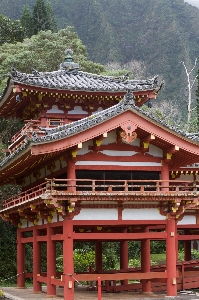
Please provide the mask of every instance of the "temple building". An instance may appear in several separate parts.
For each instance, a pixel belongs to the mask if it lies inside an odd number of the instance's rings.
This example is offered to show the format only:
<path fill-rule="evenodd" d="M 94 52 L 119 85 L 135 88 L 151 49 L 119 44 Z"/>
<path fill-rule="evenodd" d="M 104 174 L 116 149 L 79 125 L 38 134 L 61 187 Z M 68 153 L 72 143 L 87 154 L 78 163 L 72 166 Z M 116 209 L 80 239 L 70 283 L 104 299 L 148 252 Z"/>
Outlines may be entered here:
<path fill-rule="evenodd" d="M 87 281 L 96 282 L 100 276 L 102 283 L 102 289 L 107 292 L 132 291 L 152 292 L 157 291 L 167 291 L 167 296 L 175 296 L 178 290 L 199 287 L 199 276 L 198 261 L 191 261 L 191 248 L 198 248 L 199 216 L 198 172 L 199 152 L 199 139 L 197 134 L 190 134 L 179 130 L 152 116 L 148 110 L 143 110 L 141 106 L 154 100 L 162 87 L 156 77 L 144 80 L 130 80 L 126 77 L 102 76 L 81 71 L 79 67 L 72 59 L 72 54 L 68 49 L 66 58 L 57 72 L 39 72 L 33 69 L 31 74 L 22 73 L 12 68 L 11 74 L 0 100 L 0 117 L 8 118 L 12 117 L 19 118 L 25 122 L 25 126 L 13 137 L 4 160 L 0 162 L 0 184 L 20 184 L 23 192 L 4 201 L 0 213 L 3 220 L 8 221 L 17 227 L 17 258 L 18 288 L 24 288 L 26 278 L 33 278 L 33 292 L 42 291 L 42 283 L 47 284 L 47 296 L 56 296 L 56 286 L 64 286 L 64 299 L 74 300 L 75 282 Z M 73 256 L 74 242 L 91 242 L 95 242 L 95 269 L 84 273 L 76 273 L 74 269 Z M 103 267 L 102 242 L 120 242 L 120 269 L 105 271 Z M 166 265 L 150 266 L 150 241 L 161 241 L 166 243 Z M 128 267 L 128 241 L 141 241 L 141 268 Z M 25 264 L 25 246 L 28 242 L 33 247 L 33 272 L 27 274 Z M 63 248 L 63 274 L 56 271 L 56 243 L 61 243 Z M 41 244 L 46 244 L 47 264 L 47 273 L 41 271 Z M 184 241 L 184 262 L 178 262 L 178 241 Z"/>

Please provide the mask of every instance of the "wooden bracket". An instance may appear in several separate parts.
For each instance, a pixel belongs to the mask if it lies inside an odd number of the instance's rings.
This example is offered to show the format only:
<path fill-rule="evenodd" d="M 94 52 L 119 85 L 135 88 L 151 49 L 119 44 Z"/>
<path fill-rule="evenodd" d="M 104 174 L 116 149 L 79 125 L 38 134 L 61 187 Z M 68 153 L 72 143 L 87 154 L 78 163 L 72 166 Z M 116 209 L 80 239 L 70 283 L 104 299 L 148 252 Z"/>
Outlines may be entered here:
<path fill-rule="evenodd" d="M 153 140 L 155 140 L 155 136 L 152 134 L 150 134 L 144 138 L 140 140 L 140 146 L 142 154 L 144 152 L 148 152 L 149 150 L 149 143 Z"/>

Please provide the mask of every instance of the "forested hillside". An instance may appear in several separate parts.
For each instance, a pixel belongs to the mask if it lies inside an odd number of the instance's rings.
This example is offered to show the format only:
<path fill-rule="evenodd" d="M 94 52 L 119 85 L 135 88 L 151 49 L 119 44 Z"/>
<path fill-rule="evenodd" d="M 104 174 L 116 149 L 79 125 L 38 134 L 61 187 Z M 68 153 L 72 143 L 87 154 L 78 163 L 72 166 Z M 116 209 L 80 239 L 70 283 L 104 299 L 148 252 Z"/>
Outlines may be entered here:
<path fill-rule="evenodd" d="M 116 61 L 124 64 L 133 60 L 143 61 L 146 66 L 147 75 L 154 75 L 159 74 L 165 82 L 165 86 L 161 94 L 162 99 L 172 100 L 177 99 L 182 105 L 185 104 L 185 95 L 186 75 L 181 61 L 185 61 L 187 67 L 191 67 L 194 63 L 195 58 L 199 55 L 199 10 L 181 0 L 83 0 L 53 0 L 51 2 L 59 28 L 64 28 L 68 25 L 73 26 L 83 43 L 87 47 L 89 58 L 95 62 L 99 62 L 103 64 Z M 20 18 L 24 4 L 29 4 L 30 9 L 36 1 L 32 0 L 0 0 L 0 13 L 4 14 L 12 19 Z"/>

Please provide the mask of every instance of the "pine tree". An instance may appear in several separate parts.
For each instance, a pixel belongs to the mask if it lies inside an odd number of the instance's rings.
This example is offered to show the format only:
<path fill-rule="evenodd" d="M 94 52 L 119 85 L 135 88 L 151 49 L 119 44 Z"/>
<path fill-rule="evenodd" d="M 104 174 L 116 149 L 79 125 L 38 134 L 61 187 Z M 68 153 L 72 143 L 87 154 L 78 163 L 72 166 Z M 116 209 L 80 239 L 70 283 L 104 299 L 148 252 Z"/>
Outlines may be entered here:
<path fill-rule="evenodd" d="M 54 12 L 52 8 L 51 4 L 49 0 L 47 0 L 46 8 L 47 10 L 47 16 L 49 29 L 53 32 L 57 32 L 57 25 L 55 19 Z"/>
<path fill-rule="evenodd" d="M 47 2 L 46 4 L 44 0 L 37 0 L 34 7 L 33 8 L 33 18 L 32 16 L 33 24 L 33 28 L 34 34 L 37 34 L 39 31 L 44 30 L 42 31 L 50 30 L 53 32 L 57 32 L 57 25 L 55 19 L 54 14 L 50 1 L 47 0 Z"/>
<path fill-rule="evenodd" d="M 44 0 L 37 0 L 33 8 L 33 28 L 34 34 L 36 34 L 40 31 L 42 30 L 44 31 L 49 29 L 48 20 L 47 8 L 45 3 Z"/>
<path fill-rule="evenodd" d="M 25 36 L 29 38 L 33 35 L 33 22 L 30 10 L 28 5 L 25 5 L 23 11 L 23 12 L 21 16 L 21 23 L 23 27 L 25 32 Z"/>

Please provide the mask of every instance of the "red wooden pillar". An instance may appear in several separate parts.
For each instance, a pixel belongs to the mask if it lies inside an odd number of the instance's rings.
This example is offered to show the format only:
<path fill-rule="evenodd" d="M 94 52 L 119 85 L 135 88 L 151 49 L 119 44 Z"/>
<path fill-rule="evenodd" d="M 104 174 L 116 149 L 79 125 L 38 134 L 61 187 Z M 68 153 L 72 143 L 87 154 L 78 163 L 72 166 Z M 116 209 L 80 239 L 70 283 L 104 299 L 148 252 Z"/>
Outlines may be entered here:
<path fill-rule="evenodd" d="M 175 239 L 176 227 L 175 220 L 173 219 L 168 219 L 167 221 L 166 230 L 167 234 L 166 241 L 166 261 L 167 281 L 167 296 L 175 296 L 177 295 L 177 291 L 176 272 L 176 237 Z"/>
<path fill-rule="evenodd" d="M 40 274 L 41 270 L 41 249 L 40 244 L 37 240 L 38 231 L 35 225 L 33 228 L 33 292 L 37 293 L 38 292 L 42 291 L 41 283 L 37 281 L 37 275 Z"/>
<path fill-rule="evenodd" d="M 191 241 L 184 241 L 184 260 L 187 261 L 191 260 Z M 188 235 L 190 234 L 190 231 L 189 230 L 185 230 L 185 231 L 184 233 Z"/>
<path fill-rule="evenodd" d="M 102 242 L 100 241 L 96 241 L 95 244 L 95 261 L 96 271 L 99 273 L 101 273 L 103 269 L 102 251 Z"/>
<path fill-rule="evenodd" d="M 142 272 L 145 273 L 150 272 L 150 239 L 146 239 L 141 241 L 141 264 Z M 150 293 L 151 291 L 151 281 L 147 280 L 142 280 L 142 292 L 145 293 Z M 145 226 L 143 232 L 149 232 L 149 228 Z"/>
<path fill-rule="evenodd" d="M 25 244 L 22 244 L 21 240 L 22 236 L 22 233 L 20 228 L 18 228 L 17 231 L 17 274 L 18 272 L 17 281 L 17 287 L 20 288 L 25 288 Z"/>
<path fill-rule="evenodd" d="M 184 260 L 187 261 L 191 260 L 191 241 L 184 241 Z"/>
<path fill-rule="evenodd" d="M 168 164 L 167 164 L 163 162 L 162 168 L 161 171 L 161 180 L 163 180 L 165 181 L 160 185 L 165 186 L 167 187 L 160 189 L 163 191 L 169 191 L 168 184 L 169 186 L 169 169 Z M 167 181 L 168 179 L 168 183 Z"/>
<path fill-rule="evenodd" d="M 120 269 L 128 269 L 128 241 L 120 241 Z M 123 285 L 128 285 L 128 280 L 122 280 L 121 283 Z M 127 231 L 127 229 L 126 229 L 122 232 L 126 233 Z"/>
<path fill-rule="evenodd" d="M 73 251 L 73 228 L 72 219 L 68 218 L 65 218 L 63 222 L 63 234 L 64 238 L 63 243 L 63 256 L 64 282 L 64 299 L 70 300 L 74 300 L 74 280 L 73 276 L 74 272 Z"/>
<path fill-rule="evenodd" d="M 48 222 L 47 227 L 47 296 L 52 296 L 56 295 L 56 285 L 51 284 L 51 279 L 52 277 L 56 277 L 56 247 L 55 242 L 52 241 L 51 237 L 53 233 L 53 230 L 50 224 Z"/>
<path fill-rule="evenodd" d="M 72 191 L 76 189 L 76 176 L 75 163 L 74 159 L 70 159 L 70 157 L 67 161 L 67 179 L 71 179 L 68 182 L 68 186 L 67 190 Z"/>

